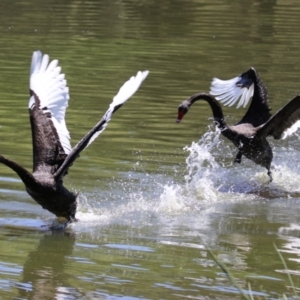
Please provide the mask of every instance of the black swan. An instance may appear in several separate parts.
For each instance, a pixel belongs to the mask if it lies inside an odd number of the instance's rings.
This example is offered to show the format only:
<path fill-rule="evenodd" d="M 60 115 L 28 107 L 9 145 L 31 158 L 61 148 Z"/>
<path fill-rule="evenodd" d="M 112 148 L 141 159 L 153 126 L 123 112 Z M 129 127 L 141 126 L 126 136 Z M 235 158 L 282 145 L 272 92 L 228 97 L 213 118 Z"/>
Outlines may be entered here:
<path fill-rule="evenodd" d="M 73 193 L 63 186 L 63 177 L 67 174 L 68 169 L 79 155 L 81 151 L 90 145 L 93 141 L 105 128 L 113 113 L 122 106 L 124 102 L 130 98 L 138 89 L 149 73 L 148 71 L 138 72 L 136 76 L 132 76 L 120 89 L 118 93 L 114 98 L 108 109 L 101 119 L 77 144 L 74 148 L 71 148 L 70 141 L 70 136 L 65 123 L 65 114 L 69 98 L 69 90 L 65 79 L 65 75 L 61 73 L 61 67 L 58 66 L 58 60 L 54 60 L 49 63 L 49 55 L 44 55 L 39 51 L 34 51 L 32 58 L 30 73 L 30 88 L 29 111 L 32 133 L 33 155 L 33 172 L 32 174 L 18 164 L 0 155 L 0 162 L 7 166 L 17 173 L 23 182 L 29 195 L 44 208 L 65 221 L 61 224 L 64 228 L 69 223 L 76 220 L 75 216 L 77 205 L 77 198 L 78 194 Z"/>
<path fill-rule="evenodd" d="M 273 136 L 274 139 L 282 139 L 296 131 L 300 124 L 300 96 L 298 95 L 275 114 L 271 116 L 267 98 L 267 91 L 254 67 L 237 77 L 230 80 L 225 81 L 215 78 L 213 79 L 210 93 L 198 93 L 193 95 L 186 100 L 182 102 L 178 109 L 178 115 L 177 122 L 179 123 L 194 102 L 201 99 L 207 101 L 211 107 L 213 114 L 215 123 L 223 135 L 231 141 L 239 149 L 234 162 L 241 162 L 242 155 L 252 160 L 257 164 L 266 168 L 271 181 L 272 181 L 271 164 L 273 157 L 272 150 L 267 140 L 267 136 Z M 252 101 L 244 117 L 236 124 L 232 126 L 228 126 L 224 118 L 223 112 L 218 100 L 228 105 L 232 105 L 239 100 L 238 107 L 242 105 L 246 106 L 252 96 Z"/>

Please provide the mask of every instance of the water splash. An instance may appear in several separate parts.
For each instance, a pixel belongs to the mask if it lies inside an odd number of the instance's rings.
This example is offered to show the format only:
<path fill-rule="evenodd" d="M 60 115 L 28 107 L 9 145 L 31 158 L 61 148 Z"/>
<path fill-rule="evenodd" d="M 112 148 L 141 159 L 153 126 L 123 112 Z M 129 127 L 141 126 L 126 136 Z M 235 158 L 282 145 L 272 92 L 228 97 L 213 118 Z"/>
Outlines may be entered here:
<path fill-rule="evenodd" d="M 273 174 L 274 182 L 270 184 L 266 170 L 243 157 L 242 164 L 234 164 L 233 160 L 237 150 L 230 142 L 220 136 L 220 131 L 212 125 L 198 142 L 194 142 L 184 149 L 188 154 L 186 160 L 186 170 L 182 183 L 175 182 L 173 178 L 166 176 L 134 173 L 122 180 L 113 182 L 109 193 L 105 197 L 103 192 L 87 196 L 88 200 L 82 196 L 79 202 L 79 210 L 77 216 L 81 221 L 81 226 L 121 224 L 140 227 L 156 224 L 164 224 L 161 228 L 172 228 L 182 222 L 193 228 L 200 228 L 209 223 L 209 214 L 214 214 L 225 204 L 247 201 L 255 201 L 263 199 L 275 199 L 281 197 L 296 197 L 300 194 L 298 167 L 294 166 L 293 161 L 300 156 L 298 152 L 292 146 L 280 148 L 273 145 L 274 153 L 274 167 Z M 286 159 L 286 151 L 290 152 L 291 162 Z"/>
<path fill-rule="evenodd" d="M 170 203 L 175 203 L 172 207 L 172 209 L 184 210 L 201 208 L 204 203 L 243 201 L 256 200 L 260 198 L 272 199 L 282 197 L 299 197 L 300 188 L 299 184 L 300 176 L 298 172 L 298 166 L 294 162 L 300 159 L 300 153 L 294 148 L 292 143 L 287 147 L 280 147 L 272 145 L 274 153 L 273 183 L 269 183 L 269 178 L 265 169 L 244 157 L 241 164 L 234 164 L 233 159 L 238 150 L 229 142 L 220 136 L 220 131 L 214 127 L 209 127 L 208 131 L 204 134 L 198 142 L 194 142 L 188 147 L 184 148 L 189 154 L 186 160 L 186 167 L 185 184 L 182 186 L 165 186 L 161 199 L 160 207 L 164 207 Z"/>

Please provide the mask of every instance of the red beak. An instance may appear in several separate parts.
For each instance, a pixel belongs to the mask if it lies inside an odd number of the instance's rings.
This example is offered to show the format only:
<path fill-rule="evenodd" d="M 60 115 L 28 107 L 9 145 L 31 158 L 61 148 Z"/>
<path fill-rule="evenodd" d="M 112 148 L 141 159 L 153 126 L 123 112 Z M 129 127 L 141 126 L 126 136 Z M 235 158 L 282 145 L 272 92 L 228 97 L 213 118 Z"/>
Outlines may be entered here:
<path fill-rule="evenodd" d="M 184 115 L 183 111 L 179 111 L 178 113 L 178 117 L 177 118 L 176 123 L 180 123 L 182 119 L 184 116 Z"/>

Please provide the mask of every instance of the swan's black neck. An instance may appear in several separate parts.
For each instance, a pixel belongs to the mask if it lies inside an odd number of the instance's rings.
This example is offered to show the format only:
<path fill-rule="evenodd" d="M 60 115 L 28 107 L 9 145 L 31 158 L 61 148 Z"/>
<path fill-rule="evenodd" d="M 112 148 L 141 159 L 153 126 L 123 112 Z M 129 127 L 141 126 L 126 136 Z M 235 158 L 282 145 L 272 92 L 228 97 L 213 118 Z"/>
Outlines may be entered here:
<path fill-rule="evenodd" d="M 190 97 L 187 101 L 189 102 L 189 106 L 191 106 L 194 102 L 199 100 L 203 100 L 207 101 L 210 106 L 211 107 L 214 119 L 214 120 L 216 124 L 220 130 L 223 130 L 228 127 L 227 126 L 226 121 L 225 123 L 223 112 L 221 107 L 218 101 L 211 95 L 207 93 L 197 93 Z"/>
<path fill-rule="evenodd" d="M 0 156 L 0 162 L 2 163 L 17 173 L 20 178 L 26 186 L 34 187 L 36 185 L 36 181 L 32 174 L 30 173 L 24 168 L 18 164 L 8 159 L 1 155 Z"/>

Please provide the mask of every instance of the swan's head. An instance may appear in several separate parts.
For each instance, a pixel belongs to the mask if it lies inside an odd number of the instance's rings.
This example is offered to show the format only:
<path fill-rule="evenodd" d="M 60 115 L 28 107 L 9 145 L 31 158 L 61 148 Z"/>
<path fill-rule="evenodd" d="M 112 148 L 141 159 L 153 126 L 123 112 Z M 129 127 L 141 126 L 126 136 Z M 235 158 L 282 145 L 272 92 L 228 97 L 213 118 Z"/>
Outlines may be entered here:
<path fill-rule="evenodd" d="M 178 108 L 178 116 L 176 122 L 176 123 L 180 123 L 185 114 L 187 113 L 190 107 L 190 102 L 186 100 L 187 101 L 182 102 L 182 103 Z"/>

